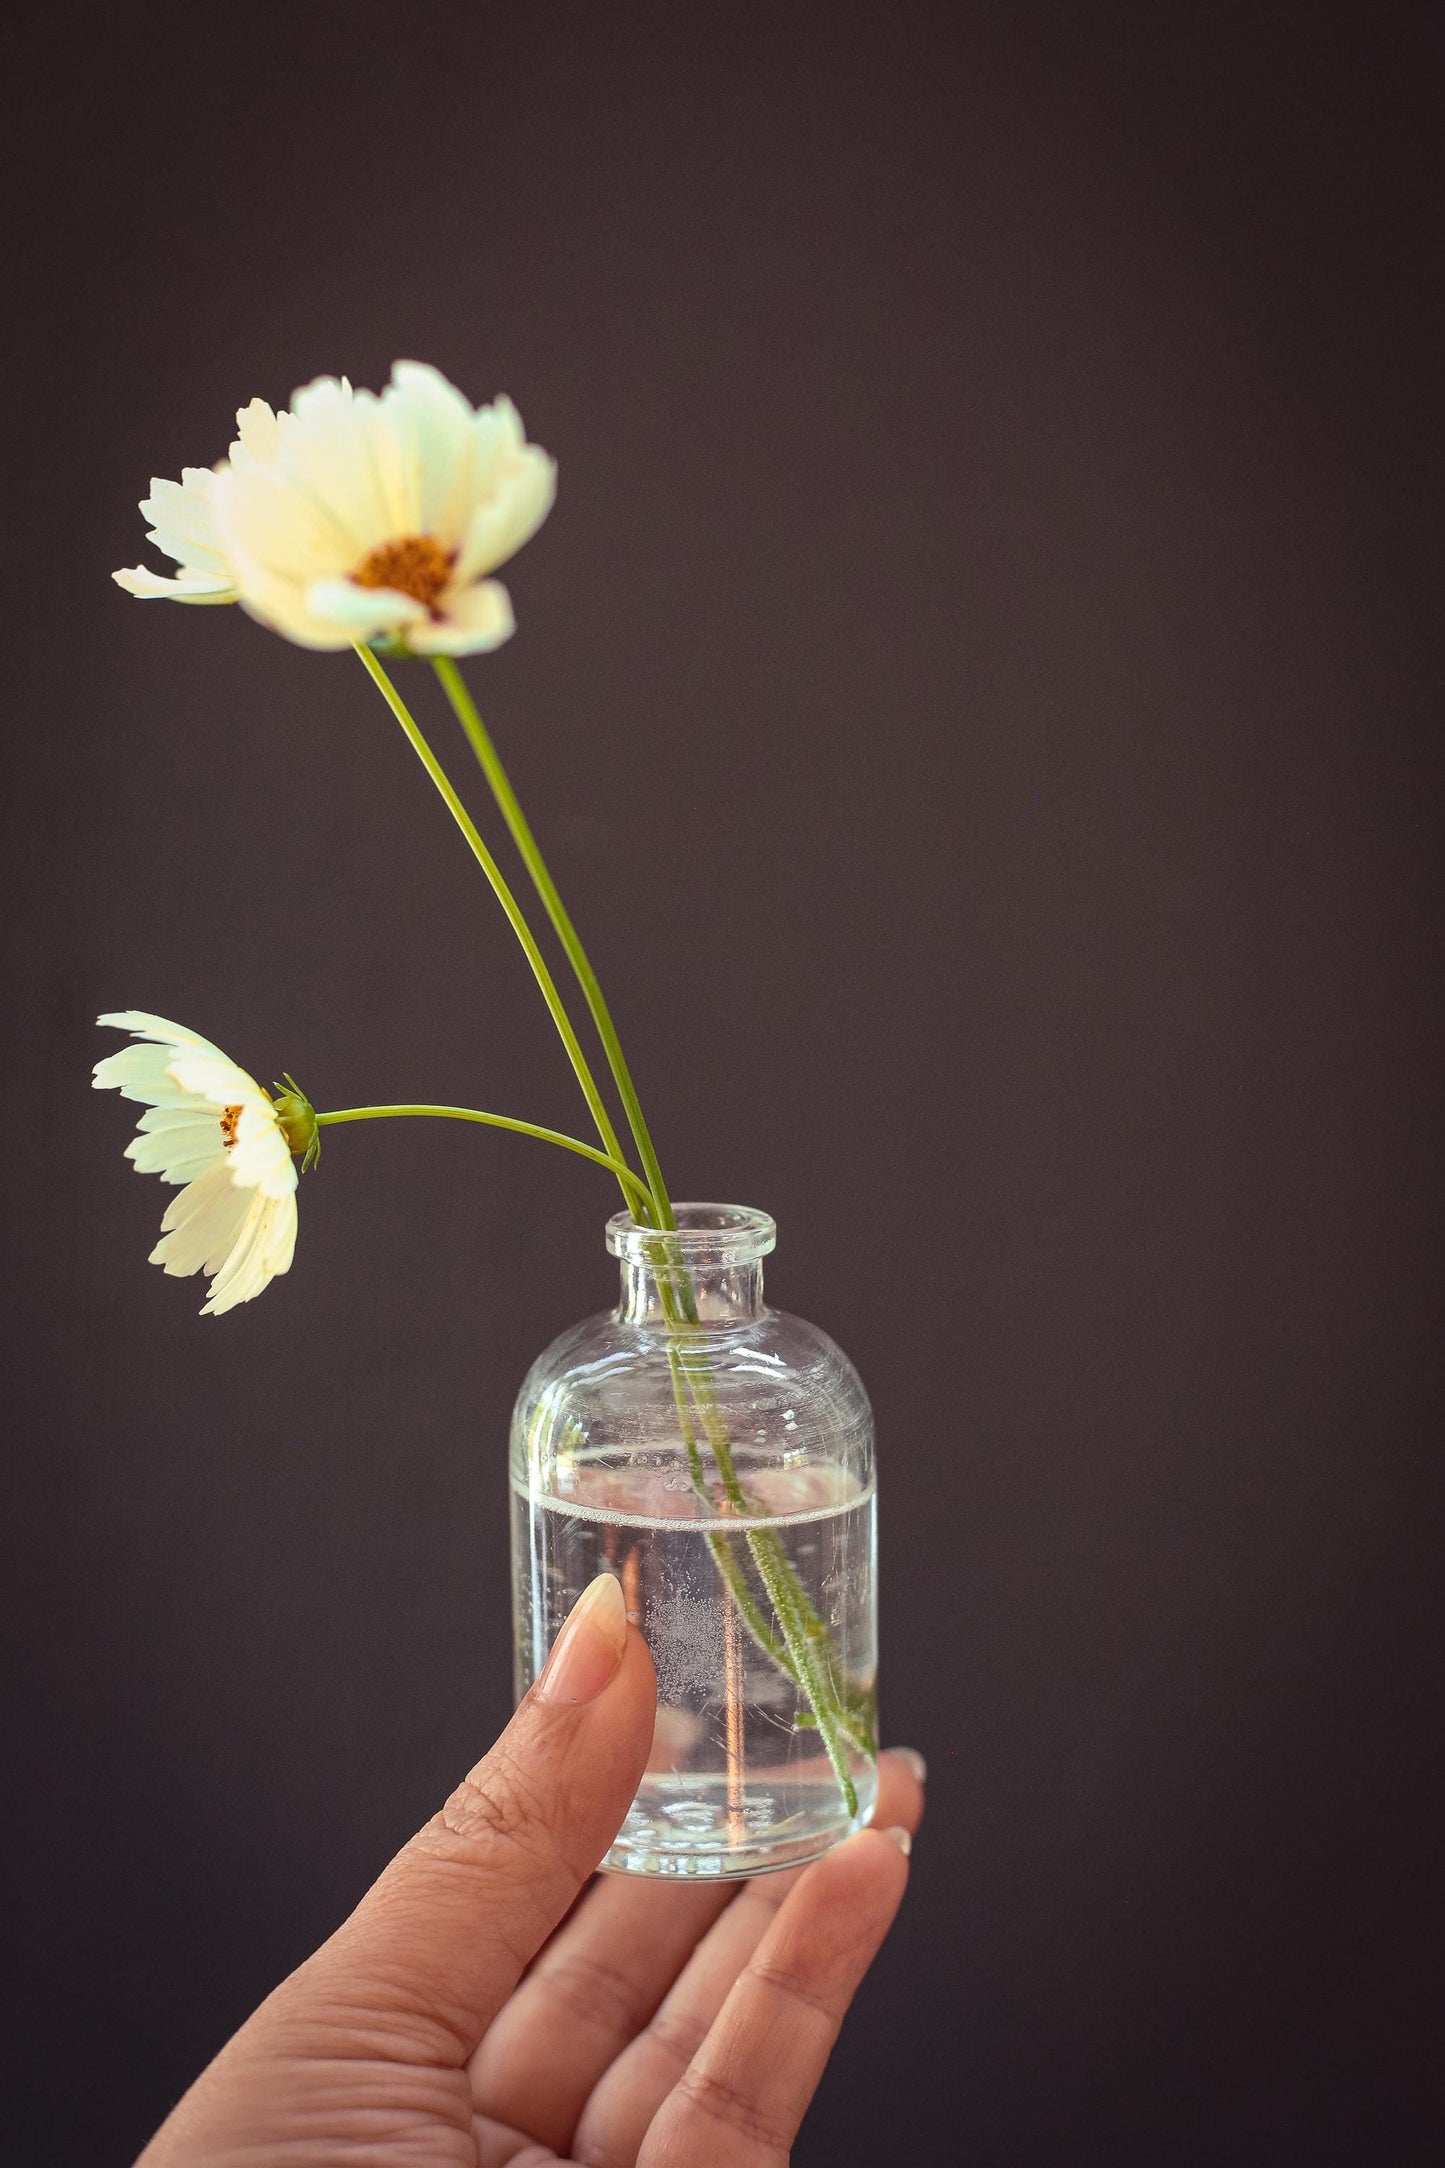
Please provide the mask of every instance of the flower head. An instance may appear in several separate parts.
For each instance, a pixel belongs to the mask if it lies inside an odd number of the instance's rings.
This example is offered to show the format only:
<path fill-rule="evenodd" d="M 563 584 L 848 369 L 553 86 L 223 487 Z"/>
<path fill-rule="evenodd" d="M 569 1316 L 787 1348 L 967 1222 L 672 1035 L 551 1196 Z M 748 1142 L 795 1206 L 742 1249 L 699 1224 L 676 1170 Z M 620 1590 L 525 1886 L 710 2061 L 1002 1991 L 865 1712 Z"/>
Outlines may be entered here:
<path fill-rule="evenodd" d="M 148 537 L 181 567 L 170 579 L 138 567 L 113 575 L 131 594 L 196 602 L 239 601 L 256 619 L 305 646 L 326 650 L 379 641 L 420 654 L 462 654 L 498 646 L 514 623 L 506 588 L 489 576 L 534 534 L 554 499 L 555 467 L 544 452 L 526 442 L 517 410 L 504 397 L 476 411 L 433 367 L 398 361 L 381 396 L 354 390 L 345 379 L 321 378 L 295 392 L 289 412 L 277 414 L 259 400 L 238 414 L 238 438 L 218 469 L 185 469 L 181 484 L 156 481 L 141 509 L 153 523 Z"/>
<path fill-rule="evenodd" d="M 316 1135 L 314 1113 L 293 1084 L 279 1103 L 214 1045 L 189 1030 L 142 1011 L 100 1015 L 98 1024 L 129 1031 L 138 1042 L 95 1064 L 95 1088 L 113 1088 L 148 1108 L 126 1153 L 139 1171 L 156 1173 L 166 1182 L 185 1185 L 163 1215 L 162 1238 L 149 1257 L 170 1275 L 187 1276 L 202 1268 L 212 1278 L 203 1314 L 217 1315 L 260 1294 L 271 1278 L 290 1269 L 297 1231 L 295 1148 L 310 1150 Z"/>

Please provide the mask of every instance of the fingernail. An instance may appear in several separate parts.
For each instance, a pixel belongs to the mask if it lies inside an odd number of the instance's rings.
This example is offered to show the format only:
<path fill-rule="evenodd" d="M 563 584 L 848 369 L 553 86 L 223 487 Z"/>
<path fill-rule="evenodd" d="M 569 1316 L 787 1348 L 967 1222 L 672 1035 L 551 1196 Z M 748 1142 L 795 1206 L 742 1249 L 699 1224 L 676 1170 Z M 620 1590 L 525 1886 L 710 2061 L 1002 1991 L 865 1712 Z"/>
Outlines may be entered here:
<path fill-rule="evenodd" d="M 892 1840 L 906 1857 L 911 1854 L 912 1840 L 908 1830 L 900 1826 L 895 1826 L 880 1832 L 886 1837 Z"/>
<path fill-rule="evenodd" d="M 616 1673 L 625 1648 L 627 1628 L 625 1601 L 621 1584 L 614 1574 L 603 1572 L 583 1591 L 564 1625 L 538 1683 L 537 1697 L 545 1702 L 569 1705 L 585 1704 L 602 1692 Z"/>
<path fill-rule="evenodd" d="M 927 1762 L 919 1750 L 907 1747 L 891 1747 L 887 1750 L 907 1767 L 921 1786 L 927 1783 Z"/>

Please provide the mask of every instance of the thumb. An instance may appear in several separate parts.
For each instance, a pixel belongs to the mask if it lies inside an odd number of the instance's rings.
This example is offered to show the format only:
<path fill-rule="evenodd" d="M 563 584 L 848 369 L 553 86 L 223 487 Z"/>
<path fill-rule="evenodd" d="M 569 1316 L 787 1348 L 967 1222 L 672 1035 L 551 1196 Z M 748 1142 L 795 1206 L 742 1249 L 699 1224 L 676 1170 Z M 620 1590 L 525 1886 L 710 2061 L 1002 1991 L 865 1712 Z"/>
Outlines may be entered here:
<path fill-rule="evenodd" d="M 469 2056 L 538 1948 L 566 1912 L 616 1834 L 640 1781 L 653 1735 L 656 1683 L 646 1645 L 628 1626 L 621 1583 L 603 1573 L 583 1592 L 563 1628 L 544 1670 L 496 1744 L 432 1820 L 402 1849 L 345 1924 L 272 1998 L 290 2005 L 286 2015 L 309 2023 L 340 2007 L 351 2022 L 399 2020 L 411 2053 L 428 2031 L 438 2059 L 460 2063 Z"/>

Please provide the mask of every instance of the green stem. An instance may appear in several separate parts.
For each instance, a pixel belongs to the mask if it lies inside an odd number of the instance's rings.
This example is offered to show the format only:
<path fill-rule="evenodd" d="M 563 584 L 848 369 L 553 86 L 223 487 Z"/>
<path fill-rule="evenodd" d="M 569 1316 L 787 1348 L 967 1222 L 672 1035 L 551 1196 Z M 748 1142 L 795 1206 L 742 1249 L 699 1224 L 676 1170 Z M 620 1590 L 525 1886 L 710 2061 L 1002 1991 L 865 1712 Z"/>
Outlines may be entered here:
<path fill-rule="evenodd" d="M 620 1143 L 582 1049 L 541 951 L 506 881 L 431 748 L 379 659 L 371 649 L 361 644 L 356 651 L 378 687 L 457 824 L 494 891 L 524 951 L 586 1099 L 608 1159 L 622 1163 Z M 630 1209 L 635 1202 L 623 1186 Z"/>
<path fill-rule="evenodd" d="M 588 1005 L 629 1122 L 646 1179 L 650 1211 L 644 1206 L 641 1221 L 671 1233 L 677 1225 L 656 1153 L 602 989 L 457 664 L 441 657 L 433 665 L 476 757 Z M 834 1676 L 831 1642 L 773 1530 L 743 1530 L 745 1541 L 784 1638 L 783 1665 L 807 1700 L 851 1816 L 857 1812 L 857 1796 L 838 1733 L 850 1720 Z M 517 932 L 577 1073 L 610 1161 L 621 1164 L 620 1146 L 550 975 L 511 892 L 413 718 L 372 651 L 357 649 L 457 821 Z M 679 1254 L 657 1278 L 664 1317 L 681 1342 L 673 1367 L 674 1393 L 696 1487 L 705 1500 L 709 1497 L 687 1408 L 687 1382 L 730 1506 L 744 1515 L 749 1511 L 704 1353 L 700 1367 L 682 1349 L 700 1323 L 691 1279 Z M 747 1587 L 727 1538 L 711 1546 L 721 1576 L 759 1644 L 773 1652 L 777 1645 Z M 820 1672 L 816 1652 L 819 1638 L 828 1658 Z M 623 1186 L 636 1217 L 638 1200 Z"/>
<path fill-rule="evenodd" d="M 572 1136 L 526 1121 L 481 1110 L 430 1104 L 407 1104 L 357 1108 L 319 1113 L 314 1117 L 318 1126 L 366 1120 L 402 1117 L 434 1117 L 471 1121 L 535 1138 L 576 1153 L 614 1173 L 634 1206 L 649 1202 L 649 1194 L 641 1179 L 622 1161 Z"/>
<path fill-rule="evenodd" d="M 658 1209 L 659 1224 L 670 1229 L 675 1222 L 659 1162 L 613 1020 L 595 972 L 549 870 L 494 745 L 455 660 L 436 657 L 433 666 L 471 746 L 581 988 L 609 1064 L 634 1139 L 641 1166 Z"/>
<path fill-rule="evenodd" d="M 781 1642 L 770 1630 L 733 1550 L 731 1536 L 710 1529 L 707 1540 L 714 1563 L 755 1643 L 804 1695 L 851 1814 L 857 1810 L 856 1788 L 829 1723 L 832 1719 L 863 1754 L 875 1752 L 871 1731 L 844 1699 L 844 1682 L 835 1680 L 831 1640 L 801 1586 L 774 1531 L 751 1531 L 747 1536 L 748 1548 L 786 1637 Z M 675 1400 L 694 1489 L 706 1506 L 713 1507 L 687 1402 L 686 1368 L 675 1341 L 667 1347 Z M 747 1508 L 723 1430 L 720 1437 L 709 1432 L 709 1442 L 731 1501 Z M 826 1676 L 822 1678 L 806 1664 L 812 1641 L 820 1641 Z M 802 1651 L 802 1669 L 796 1656 Z"/>
<path fill-rule="evenodd" d="M 799 1679 L 786 1648 L 771 1632 L 747 1584 L 745 1572 L 739 1565 L 729 1537 L 710 1530 L 707 1539 L 714 1562 L 753 1638 L 770 1660 L 797 1684 Z M 669 1341 L 667 1350 L 676 1407 L 694 1489 L 704 1506 L 713 1507 L 693 1424 L 676 1344 Z"/>

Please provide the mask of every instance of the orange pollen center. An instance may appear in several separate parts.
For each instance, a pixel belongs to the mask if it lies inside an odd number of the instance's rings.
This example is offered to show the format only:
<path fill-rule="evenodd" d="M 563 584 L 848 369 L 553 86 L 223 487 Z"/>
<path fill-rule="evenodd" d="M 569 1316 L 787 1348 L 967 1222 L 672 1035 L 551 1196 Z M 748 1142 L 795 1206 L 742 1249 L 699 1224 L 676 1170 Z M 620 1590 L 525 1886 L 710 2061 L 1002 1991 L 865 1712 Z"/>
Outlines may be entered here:
<path fill-rule="evenodd" d="M 229 1151 L 235 1147 L 239 1123 L 243 1110 L 240 1105 L 226 1107 L 221 1116 L 220 1124 L 224 1148 Z"/>
<path fill-rule="evenodd" d="M 403 592 L 430 610 L 451 579 L 455 553 L 445 551 L 433 537 L 420 534 L 385 543 L 371 550 L 350 576 L 352 583 L 366 589 L 388 589 Z"/>

